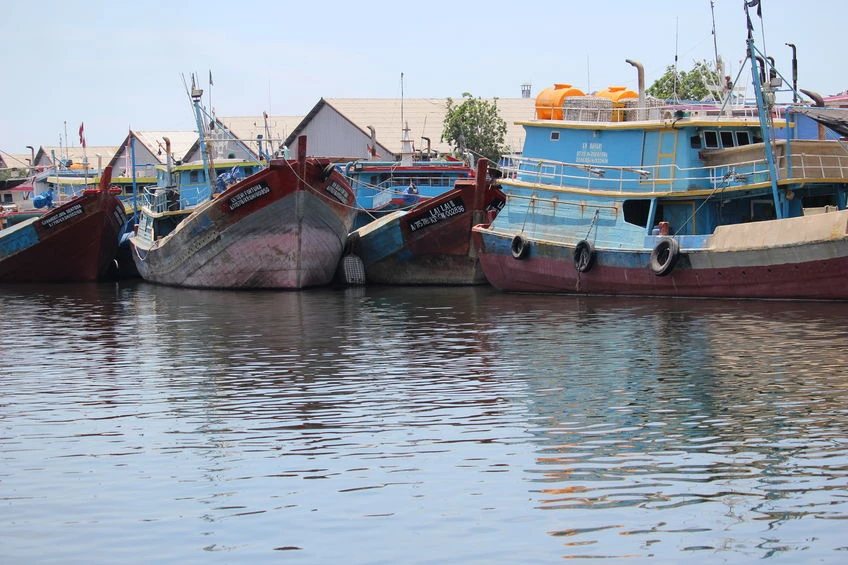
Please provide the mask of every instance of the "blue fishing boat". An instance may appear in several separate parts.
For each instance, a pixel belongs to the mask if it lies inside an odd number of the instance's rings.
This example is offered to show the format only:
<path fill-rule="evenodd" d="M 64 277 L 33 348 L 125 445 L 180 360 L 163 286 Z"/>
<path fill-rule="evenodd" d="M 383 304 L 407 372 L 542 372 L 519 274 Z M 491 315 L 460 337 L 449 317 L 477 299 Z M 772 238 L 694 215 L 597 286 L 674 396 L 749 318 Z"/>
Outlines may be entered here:
<path fill-rule="evenodd" d="M 806 111 L 804 103 L 775 103 L 787 80 L 780 75 L 771 58 L 757 49 L 749 30 L 746 65 L 750 66 L 756 101 L 748 104 L 735 98 L 731 84 L 722 102 L 681 104 L 647 98 L 640 63 L 627 60 L 638 72 L 639 92 L 614 87 L 590 97 L 566 85 L 542 93 L 536 100 L 537 119 L 523 123 L 527 135 L 522 155 L 505 159 L 502 186 L 508 202 L 492 223 L 474 227 L 475 244 L 485 275 L 493 286 L 508 291 L 627 295 L 812 299 L 848 299 L 848 209 L 848 152 L 843 142 L 805 133 L 801 119 Z"/>
<path fill-rule="evenodd" d="M 365 280 L 360 282 L 399 285 L 467 285 L 486 284 L 486 279 L 481 269 L 471 242 L 471 226 L 493 219 L 506 199 L 498 186 L 496 175 L 489 174 L 487 158 L 478 160 L 475 178 L 458 180 L 453 188 L 440 195 L 424 200 L 408 210 L 397 210 L 351 232 L 348 241 L 349 251 L 361 260 Z M 352 256 L 345 256 L 343 266 L 347 265 Z"/>
<path fill-rule="evenodd" d="M 379 160 L 374 152 L 375 140 L 371 142 L 372 159 L 352 161 L 339 167 L 348 179 L 356 194 L 356 205 L 360 210 L 354 225 L 355 230 L 386 214 L 397 210 L 410 209 L 421 201 L 441 195 L 454 188 L 456 181 L 463 179 L 471 179 L 474 175 L 474 167 L 466 162 L 445 156 L 433 159 L 428 151 L 424 154 L 416 154 L 413 149 L 408 127 L 404 127 L 402 142 L 401 160 L 397 161 L 387 161 Z"/>

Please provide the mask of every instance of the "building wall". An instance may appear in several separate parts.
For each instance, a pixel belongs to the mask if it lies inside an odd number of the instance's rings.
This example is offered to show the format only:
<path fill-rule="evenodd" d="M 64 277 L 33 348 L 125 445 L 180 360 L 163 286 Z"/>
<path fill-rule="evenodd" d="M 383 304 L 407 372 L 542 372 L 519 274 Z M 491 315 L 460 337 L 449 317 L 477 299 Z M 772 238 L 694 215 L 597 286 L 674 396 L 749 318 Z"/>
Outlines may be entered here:
<path fill-rule="evenodd" d="M 230 138 L 224 134 L 206 137 L 206 142 L 210 144 L 213 163 L 217 159 L 226 159 L 231 158 L 245 160 L 254 160 L 257 158 L 249 152 L 240 144 Z M 203 157 L 201 153 L 199 143 L 185 156 L 185 162 L 201 161 Z"/>
<path fill-rule="evenodd" d="M 337 157 L 355 159 L 363 159 L 368 157 L 368 146 L 370 142 L 370 133 L 364 133 L 334 109 L 328 106 L 323 106 L 309 122 L 300 135 L 307 135 L 307 156 L 318 156 Z M 391 160 L 395 157 L 379 145 L 377 151 L 381 154 L 382 158 Z M 297 158 L 297 141 L 289 148 L 292 158 Z"/>
<path fill-rule="evenodd" d="M 155 177 L 154 166 L 159 163 L 158 158 L 143 144 L 135 139 L 134 148 L 134 157 L 136 169 L 136 177 Z M 113 168 L 112 177 L 131 177 L 133 158 L 130 148 L 123 145 L 116 154 L 112 162 Z"/>

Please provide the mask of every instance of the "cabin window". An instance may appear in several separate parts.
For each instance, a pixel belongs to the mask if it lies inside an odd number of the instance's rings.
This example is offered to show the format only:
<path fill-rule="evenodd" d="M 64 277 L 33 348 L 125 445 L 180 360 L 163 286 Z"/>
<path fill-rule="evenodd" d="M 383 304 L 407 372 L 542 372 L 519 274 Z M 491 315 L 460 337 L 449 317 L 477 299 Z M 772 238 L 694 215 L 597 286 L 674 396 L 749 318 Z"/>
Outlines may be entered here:
<path fill-rule="evenodd" d="M 708 149 L 715 149 L 719 148 L 719 141 L 717 132 L 713 131 L 705 131 L 703 135 L 704 135 L 704 146 Z"/>
<path fill-rule="evenodd" d="M 807 196 L 802 198 L 802 207 L 807 208 L 812 208 L 836 205 L 836 201 L 833 195 L 825 194 L 826 195 Z"/>
<path fill-rule="evenodd" d="M 552 131 L 550 135 L 550 140 L 553 141 L 559 141 L 560 137 L 560 132 L 556 131 Z"/>
<path fill-rule="evenodd" d="M 3 201 L 5 204 L 9 204 L 13 203 L 13 195 L 9 193 L 7 193 L 3 195 Z"/>
<path fill-rule="evenodd" d="M 736 146 L 742 146 L 750 144 L 750 139 L 749 132 L 745 131 L 738 131 L 735 133 L 736 137 Z"/>
<path fill-rule="evenodd" d="M 734 141 L 734 133 L 729 131 L 721 131 L 720 135 L 722 147 L 727 148 L 735 146 Z"/>
<path fill-rule="evenodd" d="M 623 210 L 625 222 L 643 227 L 647 227 L 648 218 L 650 209 L 650 200 L 625 200 L 623 204 Z"/>
<path fill-rule="evenodd" d="M 199 179 L 199 171 L 193 170 L 195 171 L 190 171 L 189 178 L 189 182 L 191 183 L 195 183 L 199 182 L 198 177 Z"/>
<path fill-rule="evenodd" d="M 690 147 L 694 149 L 698 149 L 701 148 L 702 144 L 701 143 L 701 139 L 699 135 L 695 135 L 695 136 L 690 137 Z"/>
<path fill-rule="evenodd" d="M 771 220 L 776 217 L 775 213 L 774 202 L 770 199 L 754 199 L 750 201 L 750 216 L 752 221 L 758 221 Z"/>

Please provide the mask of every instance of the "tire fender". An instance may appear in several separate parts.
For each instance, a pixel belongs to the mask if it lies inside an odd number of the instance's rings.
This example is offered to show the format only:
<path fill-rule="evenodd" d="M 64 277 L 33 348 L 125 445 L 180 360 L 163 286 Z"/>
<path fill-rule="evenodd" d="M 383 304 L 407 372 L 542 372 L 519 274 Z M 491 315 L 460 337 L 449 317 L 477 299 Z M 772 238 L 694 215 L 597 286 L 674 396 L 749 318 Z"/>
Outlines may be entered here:
<path fill-rule="evenodd" d="M 650 267 L 656 276 L 664 276 L 670 273 L 673 269 L 679 256 L 679 244 L 676 239 L 666 238 L 660 241 L 654 248 L 651 254 L 650 261 Z"/>
<path fill-rule="evenodd" d="M 591 270 L 595 261 L 595 252 L 594 247 L 588 240 L 581 240 L 575 247 L 573 257 L 573 263 L 576 270 L 581 273 L 585 273 Z"/>

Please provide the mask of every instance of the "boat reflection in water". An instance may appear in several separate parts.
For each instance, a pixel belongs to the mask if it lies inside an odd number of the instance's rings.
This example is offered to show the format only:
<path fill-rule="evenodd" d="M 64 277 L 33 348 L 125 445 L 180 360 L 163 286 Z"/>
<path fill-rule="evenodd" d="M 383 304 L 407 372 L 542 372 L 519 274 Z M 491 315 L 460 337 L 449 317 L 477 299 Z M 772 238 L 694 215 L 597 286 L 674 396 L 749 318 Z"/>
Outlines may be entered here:
<path fill-rule="evenodd" d="M 488 287 L 315 289 L 299 292 L 190 290 L 135 281 L 116 284 L 8 287 L 0 298 L 0 340 L 15 357 L 0 374 L 4 389 L 1 487 L 7 509 L 0 521 L 0 543 L 9 562 L 96 560 L 127 563 L 207 561 L 223 550 L 229 562 L 278 562 L 284 550 L 308 563 L 545 563 L 581 557 L 679 562 L 705 553 L 726 562 L 746 562 L 780 553 L 795 562 L 834 561 L 841 555 L 848 501 L 845 409 L 847 360 L 842 348 L 848 304 L 542 296 L 500 293 Z M 64 540 L 45 547 L 44 538 Z"/>
<path fill-rule="evenodd" d="M 835 534 L 838 522 L 848 516 L 843 484 L 836 485 L 847 468 L 844 415 L 848 356 L 839 346 L 848 333 L 840 320 L 848 311 L 848 304 L 820 303 L 585 298 L 570 300 L 557 312 L 551 299 L 523 296 L 514 307 L 526 310 L 507 335 L 496 334 L 487 346 L 521 362 L 517 373 L 525 376 L 528 406 L 533 406 L 533 432 L 539 439 L 538 458 L 531 470 L 539 509 L 561 511 L 567 519 L 549 533 L 562 539 L 570 557 L 670 557 L 682 550 L 737 553 L 738 558 L 764 558 L 780 552 L 807 551 L 833 560 L 831 552 L 841 546 Z M 486 310 L 504 315 L 487 303 Z"/>

